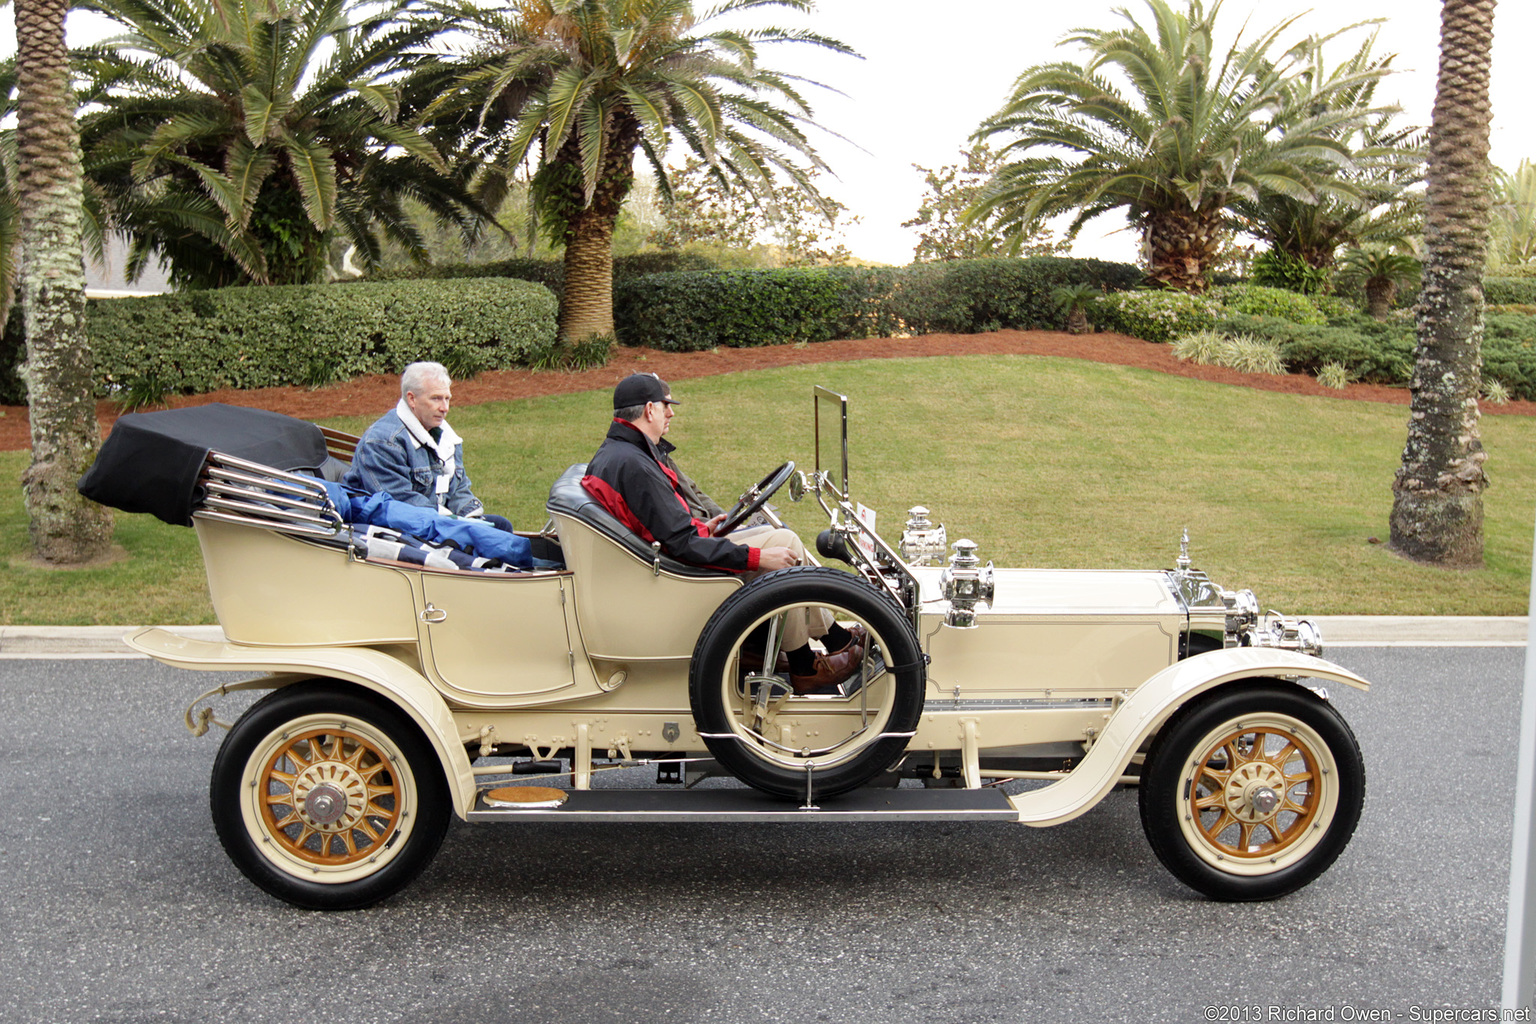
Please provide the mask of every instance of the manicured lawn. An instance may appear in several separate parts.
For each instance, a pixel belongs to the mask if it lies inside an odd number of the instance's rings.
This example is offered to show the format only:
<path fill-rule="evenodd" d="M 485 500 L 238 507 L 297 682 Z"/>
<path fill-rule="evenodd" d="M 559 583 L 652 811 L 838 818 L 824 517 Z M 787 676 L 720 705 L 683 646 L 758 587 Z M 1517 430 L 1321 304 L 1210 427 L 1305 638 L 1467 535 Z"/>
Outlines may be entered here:
<path fill-rule="evenodd" d="M 683 401 L 671 434 L 682 464 L 724 504 L 786 457 L 808 468 L 812 458 L 812 385 L 823 384 L 849 395 L 851 485 L 854 497 L 879 510 L 882 532 L 894 541 L 909 506 L 923 504 L 958 538 L 977 540 L 982 558 L 1007 566 L 1135 568 L 1172 567 L 1181 530 L 1189 529 L 1193 562 L 1223 584 L 1254 588 L 1264 606 L 1308 614 L 1523 614 L 1527 611 L 1536 487 L 1536 419 L 1485 416 L 1482 427 L 1492 485 L 1485 497 L 1487 566 L 1471 573 L 1431 570 L 1406 563 L 1369 539 L 1385 540 L 1393 477 L 1405 436 L 1407 408 L 1252 391 L 1101 364 L 1027 356 L 967 356 L 825 364 L 679 382 L 673 393 Z M 0 502 L 0 550 L 9 562 L 0 623 L 213 622 L 194 534 L 142 516 L 119 515 L 117 537 L 129 558 L 98 569 L 56 573 L 26 565 L 26 526 L 18 488 Z M 467 442 L 469 469 L 480 497 L 523 529 L 542 525 L 548 485 L 562 469 L 590 457 L 607 426 L 610 394 L 606 391 L 455 409 L 452 420 Z M 826 524 L 818 507 L 783 503 L 784 516 L 808 538 Z M 15 481 L 25 465 L 25 453 L 0 453 L 0 473 Z M 327 422 L 358 432 L 369 420 L 353 418 Z"/>

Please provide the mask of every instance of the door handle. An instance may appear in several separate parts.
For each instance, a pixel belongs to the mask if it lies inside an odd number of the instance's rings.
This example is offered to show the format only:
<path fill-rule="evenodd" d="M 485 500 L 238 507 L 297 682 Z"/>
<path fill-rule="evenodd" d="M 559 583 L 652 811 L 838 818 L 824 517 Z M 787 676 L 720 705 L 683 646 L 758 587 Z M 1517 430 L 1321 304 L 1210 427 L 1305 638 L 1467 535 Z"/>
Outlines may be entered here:
<path fill-rule="evenodd" d="M 433 604 L 428 603 L 426 607 L 421 611 L 420 616 L 421 620 L 430 624 L 436 624 L 445 621 L 447 617 L 447 611 L 435 608 Z"/>

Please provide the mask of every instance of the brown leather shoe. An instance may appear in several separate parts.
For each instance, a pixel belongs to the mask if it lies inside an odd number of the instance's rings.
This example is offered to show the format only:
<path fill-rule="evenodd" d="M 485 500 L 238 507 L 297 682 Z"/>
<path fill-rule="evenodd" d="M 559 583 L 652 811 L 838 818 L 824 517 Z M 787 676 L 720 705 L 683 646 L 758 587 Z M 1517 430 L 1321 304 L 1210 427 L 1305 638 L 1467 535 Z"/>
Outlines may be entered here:
<path fill-rule="evenodd" d="M 866 627 L 858 622 L 844 629 L 850 636 L 849 641 L 845 644 L 843 649 L 847 649 L 855 644 L 864 649 L 868 649 L 868 636 Z"/>
<path fill-rule="evenodd" d="M 797 694 L 803 694 L 837 684 L 858 670 L 863 654 L 862 646 L 857 643 L 852 643 L 841 651 L 829 654 L 816 654 L 814 658 L 814 672 L 805 675 L 791 674 L 791 686 Z"/>

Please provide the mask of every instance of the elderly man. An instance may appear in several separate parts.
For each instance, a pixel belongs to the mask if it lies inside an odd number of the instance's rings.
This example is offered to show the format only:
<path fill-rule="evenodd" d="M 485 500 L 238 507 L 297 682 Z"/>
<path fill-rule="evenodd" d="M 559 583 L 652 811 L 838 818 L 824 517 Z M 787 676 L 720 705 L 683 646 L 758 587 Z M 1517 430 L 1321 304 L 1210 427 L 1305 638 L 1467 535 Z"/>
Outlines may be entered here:
<path fill-rule="evenodd" d="M 659 541 L 667 554 L 681 561 L 751 576 L 804 563 L 804 545 L 792 531 L 768 526 L 739 530 L 722 538 L 713 532 L 725 517 L 723 512 L 703 522 L 694 515 L 674 473 L 658 446 L 676 413 L 668 385 L 653 374 L 633 374 L 619 383 L 614 392 L 614 418 L 603 443 L 591 460 L 582 486 L 613 515 L 648 542 Z M 856 670 L 863 655 L 863 634 L 841 627 L 827 610 L 798 608 L 786 615 L 783 643 L 794 690 L 802 694 L 840 682 Z M 817 651 L 809 645 L 813 637 L 820 638 L 825 651 Z"/>
<path fill-rule="evenodd" d="M 446 420 L 451 402 L 451 381 L 445 368 L 437 362 L 415 362 L 406 367 L 401 378 L 401 397 L 395 408 L 372 424 L 358 443 L 351 467 L 341 481 L 345 486 L 373 493 L 388 493 L 393 499 L 446 514 L 482 518 L 507 531 L 513 528 L 504 517 L 486 515 L 481 501 L 474 494 L 463 464 L 462 441 Z"/>

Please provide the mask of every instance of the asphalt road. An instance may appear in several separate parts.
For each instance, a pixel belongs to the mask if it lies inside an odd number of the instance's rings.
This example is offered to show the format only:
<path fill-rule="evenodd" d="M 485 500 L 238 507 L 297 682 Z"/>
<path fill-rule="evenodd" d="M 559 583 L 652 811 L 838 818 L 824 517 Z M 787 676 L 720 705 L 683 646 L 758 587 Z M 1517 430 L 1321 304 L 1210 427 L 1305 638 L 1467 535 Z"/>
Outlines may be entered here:
<path fill-rule="evenodd" d="M 0 1022 L 425 1021 L 585 1024 L 712 1021 L 875 1022 L 1429 1020 L 1430 1009 L 1492 1007 L 1499 999 L 1523 648 L 1338 648 L 1331 656 L 1378 684 L 1368 696 L 1336 686 L 1333 696 L 1361 739 L 1369 775 L 1365 813 L 1355 840 L 1332 870 L 1299 894 L 1258 906 L 1210 903 L 1181 886 L 1156 862 L 1141 834 L 1134 791 L 1118 791 L 1079 820 L 1043 831 L 1008 825 L 454 825 L 436 861 L 410 889 L 379 907 L 346 915 L 297 911 L 255 890 L 226 859 L 209 825 L 205 789 L 218 738 L 189 738 L 180 711 L 211 679 L 137 660 L 0 661 Z"/>

